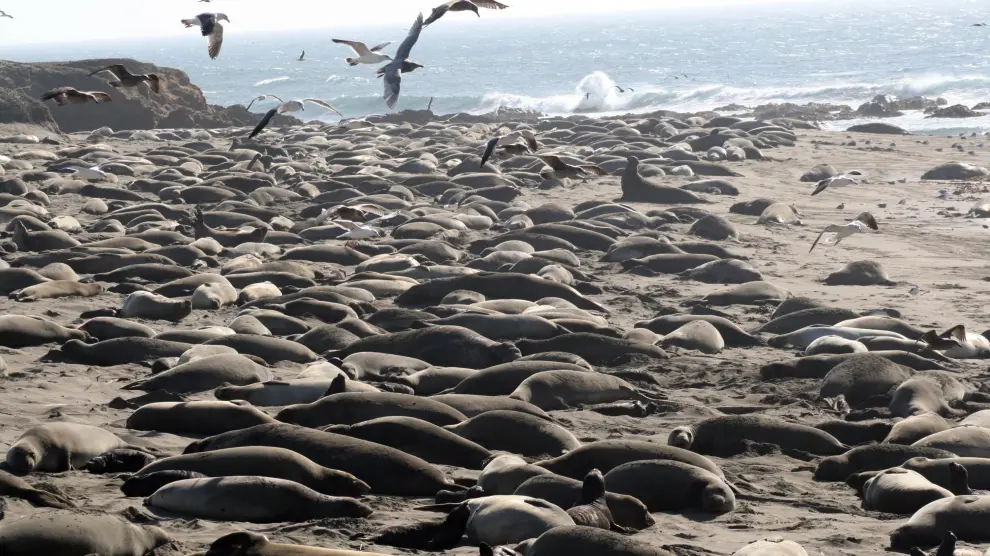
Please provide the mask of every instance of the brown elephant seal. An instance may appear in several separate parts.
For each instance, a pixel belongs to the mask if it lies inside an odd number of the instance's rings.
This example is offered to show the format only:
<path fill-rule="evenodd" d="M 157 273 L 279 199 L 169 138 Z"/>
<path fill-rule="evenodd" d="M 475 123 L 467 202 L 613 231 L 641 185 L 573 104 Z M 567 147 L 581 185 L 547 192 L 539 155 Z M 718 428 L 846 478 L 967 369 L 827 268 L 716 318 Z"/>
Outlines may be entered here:
<path fill-rule="evenodd" d="M 144 405 L 133 412 L 126 421 L 127 428 L 133 430 L 152 431 L 182 435 L 212 435 L 234 430 L 242 429 L 261 424 L 274 423 L 274 419 L 246 402 L 240 401 L 214 401 L 209 400 L 186 402 L 160 402 Z"/>
<path fill-rule="evenodd" d="M 457 290 L 470 290 L 484 295 L 487 300 L 522 299 L 526 301 L 538 301 L 543 298 L 554 297 L 563 299 L 582 309 L 608 314 L 609 309 L 586 297 L 570 286 L 526 274 L 501 272 L 497 273 L 482 273 L 446 278 L 439 278 L 423 282 L 410 288 L 396 298 L 396 303 L 400 306 L 426 306 L 439 304 L 446 295 Z"/>
<path fill-rule="evenodd" d="M 853 355 L 830 370 L 823 379 L 819 392 L 820 398 L 831 398 L 842 394 L 854 409 L 876 396 L 882 396 L 913 376 L 913 371 L 874 353 L 862 353 Z"/>
<path fill-rule="evenodd" d="M 930 435 L 947 430 L 952 426 L 938 414 L 929 412 L 911 416 L 895 423 L 888 434 L 882 441 L 888 443 L 910 445 Z"/>
<path fill-rule="evenodd" d="M 19 348 L 43 345 L 47 343 L 63 343 L 73 339 L 80 340 L 86 340 L 90 336 L 84 331 L 63 327 L 53 322 L 38 318 L 19 315 L 2 315 L 0 319 L 0 346 L 11 348 Z"/>
<path fill-rule="evenodd" d="M 962 457 L 942 459 L 933 459 L 920 457 L 910 459 L 903 463 L 901 467 L 919 472 L 931 482 L 948 489 L 957 495 L 970 494 L 963 489 L 958 489 L 959 472 L 953 469 L 953 464 L 961 466 L 966 470 L 966 476 L 968 487 L 983 490 L 990 490 L 990 459 L 986 458 Z"/>
<path fill-rule="evenodd" d="M 367 518 L 374 512 L 370 507 L 352 498 L 326 496 L 296 482 L 268 477 L 250 476 L 236 476 L 181 480 L 165 485 L 144 501 L 146 506 L 197 518 L 230 521 L 245 521 L 255 523 L 269 523 L 345 517 Z M 264 500 L 264 504 L 258 504 L 256 500 Z"/>
<path fill-rule="evenodd" d="M 814 427 L 785 421 L 779 418 L 765 415 L 729 415 L 709 418 L 694 424 L 675 428 L 668 436 L 668 445 L 690 450 L 702 454 L 720 457 L 730 457 L 746 450 L 745 441 L 774 444 L 784 449 L 797 450 L 817 455 L 834 455 L 843 453 L 850 448 L 829 434 Z"/>
<path fill-rule="evenodd" d="M 85 470 L 95 474 L 118 473 L 125 473 L 134 472 L 139 470 L 157 459 L 155 455 L 145 452 L 126 448 L 124 449 L 115 449 L 104 453 L 90 460 L 85 466 Z"/>
<path fill-rule="evenodd" d="M 982 543 L 990 541 L 990 530 L 985 526 L 990 512 L 990 496 L 980 496 L 965 495 L 935 500 L 916 511 L 909 520 L 890 533 L 890 547 L 896 550 L 908 550 L 917 546 L 937 546 L 949 531 L 953 532 L 959 539 L 974 543 Z"/>
<path fill-rule="evenodd" d="M 370 486 L 373 493 L 403 496 L 432 496 L 442 489 L 456 488 L 452 481 L 437 468 L 420 459 L 390 447 L 340 435 L 288 424 L 277 423 L 257 426 L 246 429 L 224 433 L 191 443 L 185 448 L 185 454 L 198 453 L 243 446 L 273 446 L 292 450 L 325 467 L 350 473 Z"/>
<path fill-rule="evenodd" d="M 604 478 L 599 470 L 594 469 L 585 476 L 582 486 L 581 495 L 575 504 L 567 510 L 567 514 L 573 519 L 575 524 L 585 526 L 631 534 L 636 531 L 618 525 L 614 522 L 606 500 L 606 488 Z"/>
<path fill-rule="evenodd" d="M 708 202 L 692 192 L 686 190 L 663 185 L 652 179 L 642 177 L 639 172 L 639 160 L 635 157 L 629 156 L 621 178 L 621 185 L 622 195 L 619 200 L 627 202 L 638 202 L 660 204 L 699 204 Z"/>
<path fill-rule="evenodd" d="M 30 302 L 45 299 L 55 299 L 65 297 L 93 297 L 105 293 L 105 287 L 99 283 L 82 283 L 75 281 L 58 280 L 35 285 L 11 293 L 9 297 L 17 301 Z"/>
<path fill-rule="evenodd" d="M 175 482 L 182 480 L 198 478 L 207 478 L 207 476 L 201 473 L 177 470 L 167 470 L 144 474 L 135 474 L 126 479 L 120 488 L 121 492 L 127 497 L 145 497 L 150 496 L 163 486 Z"/>
<path fill-rule="evenodd" d="M 749 544 L 741 548 L 732 554 L 732 556 L 809 556 L 804 548 L 796 542 L 778 538 L 760 540 Z"/>
<path fill-rule="evenodd" d="M 683 462 L 668 460 L 643 460 L 626 463 L 615 467 L 605 475 L 605 484 L 607 489 L 613 492 L 634 496 L 642 501 L 651 512 L 674 511 L 696 509 L 719 514 L 733 511 L 735 507 L 735 497 L 731 489 L 724 479 L 707 470 Z"/>
<path fill-rule="evenodd" d="M 263 535 L 256 533 L 243 531 L 226 535 L 213 542 L 204 556 L 388 556 L 378 553 L 324 548 L 296 545 L 272 543 Z"/>
<path fill-rule="evenodd" d="M 893 416 L 904 417 L 927 413 L 958 416 L 967 414 L 966 412 L 954 409 L 949 405 L 954 402 L 963 401 L 967 388 L 960 380 L 948 373 L 940 371 L 926 371 L 919 373 L 897 386 L 893 393 L 889 407 Z"/>
<path fill-rule="evenodd" d="M 967 468 L 962 464 L 955 461 L 950 461 L 948 465 L 951 483 L 949 487 L 950 491 L 957 495 L 988 495 L 988 490 L 974 490 L 970 487 L 969 480 L 969 474 Z"/>
<path fill-rule="evenodd" d="M 519 349 L 510 343 L 495 342 L 467 328 L 445 325 L 372 336 L 360 340 L 341 350 L 327 352 L 326 356 L 341 358 L 360 352 L 373 352 L 399 355 L 416 358 L 436 366 L 445 366 L 480 369 L 512 361 L 520 357 Z"/>
<path fill-rule="evenodd" d="M 893 444 L 876 444 L 856 447 L 841 455 L 826 457 L 819 462 L 814 472 L 814 479 L 820 481 L 843 481 L 850 475 L 864 471 L 881 470 L 902 465 L 911 458 L 924 457 L 935 459 L 954 458 L 955 454 L 941 449 Z"/>
<path fill-rule="evenodd" d="M 512 494 L 527 496 L 544 499 L 561 507 L 565 507 L 572 504 L 582 496 L 584 482 L 553 474 L 542 474 L 530 478 L 523 482 Z M 646 506 L 635 497 L 606 491 L 604 497 L 615 523 L 623 527 L 638 530 L 647 528 L 657 523 Z"/>
<path fill-rule="evenodd" d="M 689 464 L 706 470 L 721 478 L 725 477 L 722 470 L 707 458 L 697 453 L 673 446 L 638 440 L 620 440 L 614 439 L 588 443 L 561 456 L 536 463 L 536 465 L 563 476 L 581 480 L 592 469 L 596 468 L 607 473 L 617 466 L 634 461 L 647 460 L 671 460 Z"/>
<path fill-rule="evenodd" d="M 444 426 L 459 423 L 468 419 L 465 415 L 447 405 L 429 398 L 423 398 L 412 395 L 387 392 L 344 392 L 329 395 L 313 403 L 286 407 L 276 415 L 276 419 L 282 422 L 312 427 L 319 427 L 329 425 L 351 425 L 365 421 L 382 417 L 401 416 L 412 417 L 423 420 L 438 426 Z"/>
<path fill-rule="evenodd" d="M 266 381 L 272 378 L 270 371 L 250 358 L 239 354 L 222 353 L 218 355 L 209 355 L 183 363 L 145 379 L 139 380 L 122 387 L 126 390 L 140 390 L 147 391 L 164 390 L 179 394 L 203 392 L 212 390 L 226 384 L 245 385 Z"/>
<path fill-rule="evenodd" d="M 525 547 L 524 552 L 526 556 L 555 556 L 562 555 L 585 556 L 673 556 L 672 552 L 649 543 L 637 540 L 615 532 L 580 526 L 558 526 L 541 535 Z"/>
<path fill-rule="evenodd" d="M 898 467 L 894 467 L 883 471 L 866 481 L 863 487 L 863 506 L 864 510 L 901 514 L 911 514 L 932 501 L 954 496 L 949 490 L 932 483 L 919 473 Z"/>
<path fill-rule="evenodd" d="M 882 442 L 887 438 L 894 425 L 888 422 L 879 420 L 859 421 L 829 420 L 813 426 L 831 435 L 843 444 L 853 446 L 857 445 Z"/>
<path fill-rule="evenodd" d="M 946 430 L 934 433 L 915 442 L 911 446 L 921 448 L 939 449 L 951 452 L 961 457 L 974 457 L 985 458 L 990 457 L 990 429 L 977 426 L 966 425 L 954 427 Z"/>
<path fill-rule="evenodd" d="M 434 464 L 447 465 L 468 469 L 482 469 L 484 461 L 491 457 L 491 452 L 485 447 L 455 433 L 423 420 L 412 417 L 392 416 L 373 419 L 350 425 L 333 425 L 323 428 L 325 431 L 361 439 L 395 448 Z"/>
<path fill-rule="evenodd" d="M 6 461 L 10 468 L 21 473 L 28 473 L 36 471 L 54 473 L 83 468 L 92 459 L 111 450 L 131 447 L 128 443 L 110 432 L 98 427 L 76 423 L 56 422 L 36 426 L 23 433 L 12 445 L 6 455 Z"/>
<path fill-rule="evenodd" d="M 488 396 L 508 396 L 526 379 L 540 372 L 564 369 L 582 372 L 592 371 L 582 366 L 564 362 L 533 360 L 517 360 L 512 362 L 497 365 L 479 370 L 473 375 L 466 378 L 451 390 L 443 393 L 465 395 Z"/>
<path fill-rule="evenodd" d="M 660 398 L 645 394 L 626 381 L 618 377 L 602 373 L 565 370 L 556 370 L 537 373 L 526 378 L 508 397 L 530 403 L 544 410 L 556 410 L 593 404 L 608 403 L 627 400 L 650 401 L 658 401 Z"/>
<path fill-rule="evenodd" d="M 469 541 L 474 544 L 483 543 L 494 546 L 518 543 L 538 536 L 555 527 L 575 524 L 573 519 L 561 508 L 544 500 L 514 495 L 495 495 L 469 500 L 455 505 L 434 536 L 432 543 L 434 549 L 444 550 L 454 548 L 465 534 Z M 450 504 L 426 506 L 422 509 L 446 509 Z"/>
<path fill-rule="evenodd" d="M 75 507 L 75 504 L 67 498 L 44 490 L 36 489 L 24 480 L 4 471 L 0 470 L 0 496 L 4 496 L 18 498 L 25 500 L 37 506 L 54 508 L 59 509 L 67 509 Z"/>
<path fill-rule="evenodd" d="M 36 514 L 16 520 L 4 520 L 0 526 L 0 542 L 4 556 L 68 556 L 97 554 L 101 556 L 141 556 L 174 540 L 165 531 L 158 527 L 135 525 L 113 515 L 105 514 L 82 514 L 65 510 L 56 510 Z"/>
<path fill-rule="evenodd" d="M 192 344 L 155 338 L 133 337 L 124 337 L 105 340 L 91 344 L 86 343 L 80 340 L 69 340 L 63 344 L 59 350 L 62 356 L 69 361 L 86 365 L 105 367 L 134 363 L 143 363 L 165 358 L 179 357 L 186 351 L 192 348 Z"/>
<path fill-rule="evenodd" d="M 576 448 L 582 445 L 570 431 L 549 420 L 522 412 L 507 410 L 494 410 L 479 414 L 460 423 L 447 426 L 446 429 L 466 439 L 479 444 L 490 450 L 504 451 L 525 456 L 556 456 Z"/>
<path fill-rule="evenodd" d="M 145 291 L 137 291 L 130 294 L 125 300 L 118 314 L 122 318 L 138 318 L 150 320 L 163 320 L 177 322 L 188 316 L 192 310 L 192 303 L 187 299 L 175 299 Z"/>

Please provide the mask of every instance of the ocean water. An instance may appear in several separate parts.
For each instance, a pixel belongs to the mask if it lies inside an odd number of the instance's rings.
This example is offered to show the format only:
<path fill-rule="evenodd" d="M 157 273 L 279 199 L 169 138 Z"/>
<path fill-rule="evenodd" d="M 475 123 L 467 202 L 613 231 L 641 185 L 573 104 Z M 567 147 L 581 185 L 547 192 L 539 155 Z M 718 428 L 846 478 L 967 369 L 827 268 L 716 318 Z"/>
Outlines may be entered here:
<path fill-rule="evenodd" d="M 423 109 L 431 100 L 434 113 L 486 113 L 501 106 L 558 114 L 610 115 L 667 109 L 685 111 L 707 109 L 734 103 L 750 106 L 771 102 L 831 102 L 857 106 L 877 94 L 943 96 L 950 102 L 970 105 L 990 99 L 990 27 L 972 27 L 972 23 L 990 21 L 990 4 L 983 0 L 875 0 L 871 2 L 837 0 L 822 2 L 618 14 L 593 17 L 565 16 L 552 20 L 501 19 L 496 11 L 483 10 L 481 20 L 470 14 L 449 14 L 424 31 L 410 58 L 426 67 L 404 77 L 398 109 Z M 352 53 L 347 47 L 330 43 L 330 37 L 360 40 L 370 44 L 393 39 L 390 54 L 406 34 L 406 26 L 343 28 L 291 33 L 237 33 L 236 10 L 228 9 L 231 18 L 220 58 L 212 62 L 206 54 L 206 41 L 193 30 L 182 36 L 122 42 L 95 42 L 0 47 L 0 57 L 23 62 L 108 57 L 128 57 L 185 70 L 213 104 L 245 104 L 256 95 L 274 93 L 286 100 L 313 97 L 329 101 L 350 118 L 388 111 L 381 99 L 382 85 L 371 66 L 350 67 L 342 60 Z M 921 113 L 885 120 L 915 132 L 937 134 L 990 130 L 990 116 L 968 119 L 926 119 Z M 337 120 L 333 113 L 309 104 L 303 118 Z M 846 121 L 824 124 L 837 130 L 856 122 Z M 261 103 L 253 109 L 262 112 L 273 105 Z M 615 84 L 635 90 L 619 93 Z M 295 60 L 304 49 L 307 61 Z"/>

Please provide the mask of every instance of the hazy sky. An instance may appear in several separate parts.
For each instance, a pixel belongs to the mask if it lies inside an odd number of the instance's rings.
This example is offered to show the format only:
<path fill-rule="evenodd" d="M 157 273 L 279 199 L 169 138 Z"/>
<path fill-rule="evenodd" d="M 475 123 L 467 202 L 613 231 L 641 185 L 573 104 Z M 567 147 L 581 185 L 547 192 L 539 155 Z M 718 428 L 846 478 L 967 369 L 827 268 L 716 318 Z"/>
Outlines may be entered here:
<path fill-rule="evenodd" d="M 189 33 L 178 21 L 205 11 L 226 13 L 232 22 L 224 27 L 231 34 L 261 30 L 328 29 L 412 22 L 420 9 L 426 14 L 443 0 L 213 0 L 210 4 L 189 0 L 0 0 L 0 8 L 14 16 L 14 20 L 0 18 L 0 44 L 15 44 L 41 42 L 68 42 L 99 39 L 139 38 L 143 36 L 163 36 Z M 482 17 L 517 18 L 549 17 L 559 12 L 577 15 L 614 11 L 630 11 L 683 9 L 775 3 L 791 5 L 815 0 L 504 0 L 511 7 L 499 13 L 482 8 Z M 457 17 L 475 17 L 471 14 L 453 14 Z"/>

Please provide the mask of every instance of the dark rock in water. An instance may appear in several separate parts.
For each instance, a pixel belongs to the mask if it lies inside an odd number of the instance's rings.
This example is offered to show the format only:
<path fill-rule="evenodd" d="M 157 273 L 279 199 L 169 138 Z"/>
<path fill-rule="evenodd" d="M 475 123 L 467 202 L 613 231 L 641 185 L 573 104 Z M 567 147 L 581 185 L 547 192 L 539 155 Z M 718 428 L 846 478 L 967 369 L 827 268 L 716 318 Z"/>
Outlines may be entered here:
<path fill-rule="evenodd" d="M 880 134 L 909 135 L 911 133 L 899 127 L 890 124 L 875 122 L 862 124 L 852 126 L 845 131 L 852 132 Z"/>
<path fill-rule="evenodd" d="M 860 116 L 875 117 L 895 117 L 903 115 L 898 108 L 895 100 L 891 97 L 885 94 L 881 94 L 876 96 L 869 102 L 858 107 L 857 112 Z"/>
<path fill-rule="evenodd" d="M 941 108 L 933 109 L 925 118 L 967 118 L 983 116 L 984 114 L 975 111 L 964 105 L 959 104 Z"/>

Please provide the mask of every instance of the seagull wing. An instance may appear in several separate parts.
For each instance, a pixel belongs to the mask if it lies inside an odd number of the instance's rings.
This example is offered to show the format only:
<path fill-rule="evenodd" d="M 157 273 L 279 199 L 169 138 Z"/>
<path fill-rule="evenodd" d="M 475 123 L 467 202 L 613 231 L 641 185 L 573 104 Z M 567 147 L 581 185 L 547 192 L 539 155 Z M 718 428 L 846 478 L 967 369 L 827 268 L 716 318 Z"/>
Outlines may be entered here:
<path fill-rule="evenodd" d="M 813 243 L 809 252 L 810 254 L 815 247 L 822 239 L 826 234 L 830 234 L 838 237 L 838 232 L 845 228 L 841 226 L 832 225 L 828 225 L 819 235 Z M 827 244 L 837 243 L 839 239 L 826 239 L 824 243 Z"/>
<path fill-rule="evenodd" d="M 485 164 L 494 152 L 495 148 L 499 145 L 501 138 L 497 137 L 489 141 L 487 144 L 486 150 L 483 155 L 480 166 L 483 168 Z"/>
<path fill-rule="evenodd" d="M 362 56 L 371 55 L 373 50 L 369 50 L 365 43 L 358 41 L 353 41 L 337 39 L 332 39 L 332 42 L 339 44 L 343 44 L 349 46 L 359 57 Z"/>
<path fill-rule="evenodd" d="M 393 108 L 397 102 L 400 93 L 401 85 L 401 76 L 397 65 L 389 64 L 383 73 L 384 81 L 384 100 L 389 108 Z"/>
<path fill-rule="evenodd" d="M 482 8 L 492 9 L 496 9 L 500 10 L 508 7 L 508 5 L 498 2 L 494 0 L 472 0 L 475 5 Z"/>
<path fill-rule="evenodd" d="M 596 165 L 582 165 L 577 167 L 589 174 L 601 176 L 607 175 L 606 171 L 600 167 Z"/>
<path fill-rule="evenodd" d="M 400 61 L 408 58 L 414 45 L 415 45 L 419 38 L 424 22 L 422 13 L 420 13 L 409 32 L 407 36 L 399 46 L 396 51 L 395 59 Z"/>
<path fill-rule="evenodd" d="M 112 99 L 109 94 L 102 92 L 88 92 L 84 94 L 89 96 L 93 100 L 98 103 L 105 102 L 112 102 Z"/>
<path fill-rule="evenodd" d="M 554 155 L 537 155 L 542 161 L 556 171 L 563 171 L 569 168 L 569 166 L 561 160 L 558 156 Z"/>
<path fill-rule="evenodd" d="M 223 26 L 218 22 L 213 25 L 212 31 L 208 34 L 208 52 L 211 59 L 216 59 L 220 52 L 223 39 Z"/>
<path fill-rule="evenodd" d="M 50 100 L 58 96 L 63 95 L 70 95 L 77 92 L 74 88 L 68 87 L 60 87 L 51 90 L 45 93 L 41 96 L 41 100 Z"/>
<path fill-rule="evenodd" d="M 816 188 L 812 193 L 811 196 L 814 196 L 824 191 L 831 183 L 831 178 L 826 178 L 817 183 Z"/>
<path fill-rule="evenodd" d="M 869 212 L 864 212 L 857 216 L 855 220 L 859 222 L 873 230 L 877 231 L 879 230 L 878 225 L 873 215 Z"/>
<path fill-rule="evenodd" d="M 430 16 L 424 23 L 424 25 L 429 25 L 440 19 L 442 17 L 449 11 L 450 7 L 457 3 L 460 0 L 451 0 L 433 9 Z"/>
<path fill-rule="evenodd" d="M 373 52 L 379 52 L 391 44 L 391 41 L 387 41 L 374 46 L 370 49 L 372 53 Z"/>
<path fill-rule="evenodd" d="M 92 72 L 87 76 L 92 76 L 103 71 L 107 71 L 115 75 L 118 79 L 122 79 L 131 76 L 130 72 L 121 64 L 113 64 Z"/>
<path fill-rule="evenodd" d="M 328 103 L 324 101 L 317 99 L 310 98 L 301 99 L 305 102 L 309 102 L 316 105 L 326 108 L 333 111 L 342 117 L 344 116 L 334 107 Z"/>
<path fill-rule="evenodd" d="M 538 145 L 535 133 L 528 129 L 520 130 L 521 135 L 525 138 L 528 146 L 530 150 L 534 152 L 538 150 Z"/>
<path fill-rule="evenodd" d="M 248 138 L 253 138 L 257 135 L 267 126 L 270 121 L 278 112 L 278 108 L 277 107 L 268 111 L 262 119 L 249 135 Z"/>

